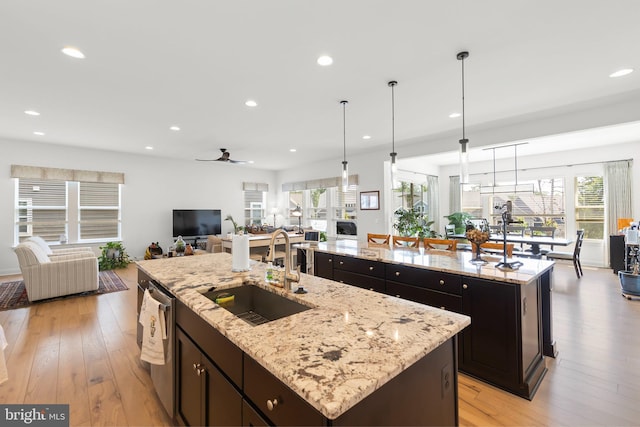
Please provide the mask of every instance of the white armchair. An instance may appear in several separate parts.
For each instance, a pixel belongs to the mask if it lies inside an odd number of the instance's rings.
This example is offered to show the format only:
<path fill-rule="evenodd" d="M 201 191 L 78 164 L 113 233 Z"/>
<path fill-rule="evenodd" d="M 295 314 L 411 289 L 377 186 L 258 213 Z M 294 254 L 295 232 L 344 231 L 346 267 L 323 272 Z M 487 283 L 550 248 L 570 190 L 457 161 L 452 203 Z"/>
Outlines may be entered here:
<path fill-rule="evenodd" d="M 42 237 L 38 236 L 33 236 L 29 238 L 28 237 L 27 241 L 34 242 L 50 257 L 62 255 L 66 255 L 80 253 L 85 253 L 96 254 L 91 247 L 76 247 L 57 249 L 51 249 L 47 243 Z"/>
<path fill-rule="evenodd" d="M 93 252 L 62 254 L 49 257 L 39 244 L 31 241 L 25 241 L 15 248 L 29 301 L 34 301 L 98 289 L 98 260 Z"/>

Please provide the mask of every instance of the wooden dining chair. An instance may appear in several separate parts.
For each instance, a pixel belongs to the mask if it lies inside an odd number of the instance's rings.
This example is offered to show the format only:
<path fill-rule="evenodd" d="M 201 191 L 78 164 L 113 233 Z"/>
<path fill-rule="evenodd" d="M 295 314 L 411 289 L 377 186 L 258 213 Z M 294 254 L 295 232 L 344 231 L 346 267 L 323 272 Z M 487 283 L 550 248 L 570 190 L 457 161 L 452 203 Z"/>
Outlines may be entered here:
<path fill-rule="evenodd" d="M 367 236 L 367 242 L 371 243 L 382 244 L 386 244 L 388 245 L 390 241 L 390 235 L 388 234 L 380 234 L 368 233 Z"/>
<path fill-rule="evenodd" d="M 425 249 L 438 249 L 452 251 L 457 251 L 457 240 L 453 239 L 445 239 L 427 238 L 423 238 L 423 244 Z"/>
<path fill-rule="evenodd" d="M 485 242 L 480 245 L 481 250 L 483 249 L 487 249 L 492 253 L 498 253 L 503 256 L 504 252 L 504 243 Z M 507 243 L 506 247 L 507 251 L 507 257 L 512 257 L 513 255 L 514 243 Z"/>
<path fill-rule="evenodd" d="M 396 247 L 403 247 L 418 248 L 419 246 L 419 238 L 417 237 L 394 236 L 393 236 L 393 246 Z"/>

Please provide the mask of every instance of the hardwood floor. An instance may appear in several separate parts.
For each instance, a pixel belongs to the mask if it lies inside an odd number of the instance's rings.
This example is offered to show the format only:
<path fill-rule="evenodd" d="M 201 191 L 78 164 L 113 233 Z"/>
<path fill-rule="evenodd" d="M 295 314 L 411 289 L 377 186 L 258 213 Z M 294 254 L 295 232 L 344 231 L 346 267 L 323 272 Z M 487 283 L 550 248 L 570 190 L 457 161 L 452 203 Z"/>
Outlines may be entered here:
<path fill-rule="evenodd" d="M 149 375 L 139 362 L 139 351 L 135 343 L 136 323 L 136 271 L 133 265 L 117 272 L 129 286 L 129 291 L 50 302 L 26 308 L 0 312 L 0 322 L 5 330 L 9 345 L 5 353 L 11 380 L 0 386 L 0 403 L 70 403 L 70 425 L 143 426 L 172 425 L 153 390 Z M 460 426 L 566 425 L 639 425 L 640 418 L 640 300 L 628 301 L 620 296 L 618 278 L 608 269 L 584 269 L 584 278 L 576 279 L 572 264 L 558 263 L 555 270 L 553 303 L 554 333 L 559 352 L 557 359 L 546 358 L 548 372 L 532 402 L 527 401 L 461 374 L 459 382 L 460 408 Z M 2 282 L 16 278 L 4 276 Z"/>

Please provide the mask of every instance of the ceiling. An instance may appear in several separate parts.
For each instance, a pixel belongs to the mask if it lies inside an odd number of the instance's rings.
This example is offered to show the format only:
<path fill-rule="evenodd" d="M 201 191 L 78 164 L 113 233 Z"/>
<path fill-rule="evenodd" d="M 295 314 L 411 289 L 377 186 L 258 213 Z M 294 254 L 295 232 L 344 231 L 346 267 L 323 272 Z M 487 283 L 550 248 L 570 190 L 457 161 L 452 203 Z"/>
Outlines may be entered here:
<path fill-rule="evenodd" d="M 395 148 L 411 141 L 461 129 L 461 118 L 449 118 L 449 113 L 461 111 L 461 62 L 455 58 L 459 50 L 471 52 L 465 63 L 466 124 L 469 129 L 490 122 L 514 120 L 611 96 L 640 91 L 640 58 L 638 54 L 640 3 L 636 0 L 516 0 L 401 0 L 246 1 L 168 0 L 2 0 L 0 7 L 0 138 L 95 148 L 189 160 L 220 157 L 219 148 L 228 148 L 232 159 L 255 161 L 246 167 L 279 170 L 300 162 L 343 157 L 342 99 L 350 101 L 346 107 L 347 156 L 391 146 L 391 91 L 386 82 L 395 79 Z M 59 53 L 67 45 L 78 47 L 87 58 L 75 59 Z M 607 76 L 620 68 L 635 68 L 635 73 L 614 79 Z M 335 62 L 324 68 L 315 61 L 321 55 L 330 55 Z M 37 110 L 41 116 L 27 116 L 24 110 Z M 246 107 L 248 98 L 257 101 L 257 107 Z"/>

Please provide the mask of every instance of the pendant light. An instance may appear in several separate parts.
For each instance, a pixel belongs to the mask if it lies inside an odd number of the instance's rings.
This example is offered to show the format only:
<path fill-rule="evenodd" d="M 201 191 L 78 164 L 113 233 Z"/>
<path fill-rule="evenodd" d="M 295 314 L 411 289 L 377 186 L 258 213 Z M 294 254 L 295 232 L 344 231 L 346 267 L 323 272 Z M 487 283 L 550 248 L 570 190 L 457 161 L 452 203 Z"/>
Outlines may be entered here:
<path fill-rule="evenodd" d="M 394 91 L 394 87 L 399 83 L 396 81 L 389 81 L 387 86 L 391 87 L 391 96 L 392 118 L 392 152 L 390 153 L 391 163 L 391 188 L 394 189 L 396 180 L 397 171 L 397 167 L 396 160 L 397 154 L 395 151 L 395 114 Z"/>
<path fill-rule="evenodd" d="M 468 142 L 465 132 L 465 102 L 464 69 L 464 61 L 469 55 L 468 51 L 458 52 L 456 58 L 461 61 L 462 79 L 462 139 L 459 140 L 460 146 L 460 184 L 467 184 L 469 181 L 468 162 L 469 163 L 467 150 Z"/>
<path fill-rule="evenodd" d="M 349 101 L 343 100 L 339 102 L 343 107 L 343 150 L 342 173 L 342 191 L 347 193 L 349 184 L 348 167 L 348 163 L 346 159 L 346 105 Z"/>
<path fill-rule="evenodd" d="M 533 183 L 518 184 L 518 171 L 517 148 L 520 145 L 529 144 L 525 142 L 522 143 L 517 143 L 488 148 L 484 150 L 492 150 L 493 158 L 493 181 L 492 185 L 480 187 L 480 194 L 483 195 L 507 194 L 526 193 L 534 193 L 534 188 Z M 504 148 L 507 147 L 514 147 L 514 166 L 515 182 L 513 185 L 509 184 L 504 185 L 496 184 L 496 164 L 495 149 Z"/>

